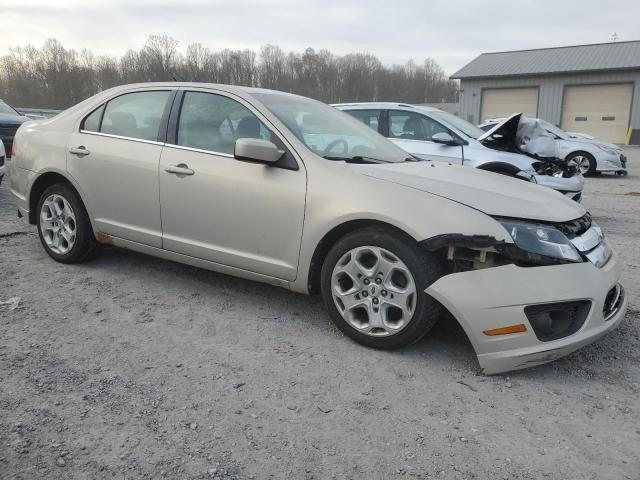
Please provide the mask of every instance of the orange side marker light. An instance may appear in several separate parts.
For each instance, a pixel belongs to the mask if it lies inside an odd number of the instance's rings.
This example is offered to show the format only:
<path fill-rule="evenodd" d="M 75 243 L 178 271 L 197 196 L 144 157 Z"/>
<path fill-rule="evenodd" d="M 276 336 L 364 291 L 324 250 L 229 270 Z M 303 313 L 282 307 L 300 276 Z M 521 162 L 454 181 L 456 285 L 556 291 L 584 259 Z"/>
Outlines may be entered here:
<path fill-rule="evenodd" d="M 525 332 L 528 330 L 524 324 L 517 324 L 509 326 L 493 329 L 483 331 L 484 334 L 488 336 L 494 336 Z"/>

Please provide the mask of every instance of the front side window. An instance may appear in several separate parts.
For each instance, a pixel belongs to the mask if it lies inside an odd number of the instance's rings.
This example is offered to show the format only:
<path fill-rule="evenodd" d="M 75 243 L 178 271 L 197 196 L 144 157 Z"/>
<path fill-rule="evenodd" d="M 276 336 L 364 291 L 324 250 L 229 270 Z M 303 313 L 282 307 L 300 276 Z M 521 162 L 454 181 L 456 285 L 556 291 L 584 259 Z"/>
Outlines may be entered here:
<path fill-rule="evenodd" d="M 359 120 L 366 125 L 376 131 L 380 133 L 380 122 L 381 110 L 345 110 L 348 114 Z"/>
<path fill-rule="evenodd" d="M 443 121 L 459 130 L 465 135 L 471 138 L 477 139 L 485 133 L 483 130 L 469 122 L 457 116 L 447 112 L 441 111 L 430 111 L 429 115 Z"/>
<path fill-rule="evenodd" d="M 99 131 L 103 133 L 133 138 L 153 141 L 157 140 L 162 118 L 170 93 L 169 91 L 145 91 L 125 94 L 110 100 L 106 105 Z M 92 117 L 97 111 L 85 119 L 85 129 L 87 130 L 87 121 L 92 125 L 96 121 Z"/>
<path fill-rule="evenodd" d="M 449 133 L 448 129 L 432 119 L 416 113 L 404 111 L 389 111 L 389 136 L 393 138 L 426 141 L 430 141 L 433 135 L 443 132 Z"/>
<path fill-rule="evenodd" d="M 276 141 L 270 130 L 247 108 L 238 102 L 222 95 L 200 92 L 186 92 L 182 104 L 178 126 L 177 145 L 208 151 L 233 155 L 235 146 L 235 141 L 240 138 L 255 138 Z"/>

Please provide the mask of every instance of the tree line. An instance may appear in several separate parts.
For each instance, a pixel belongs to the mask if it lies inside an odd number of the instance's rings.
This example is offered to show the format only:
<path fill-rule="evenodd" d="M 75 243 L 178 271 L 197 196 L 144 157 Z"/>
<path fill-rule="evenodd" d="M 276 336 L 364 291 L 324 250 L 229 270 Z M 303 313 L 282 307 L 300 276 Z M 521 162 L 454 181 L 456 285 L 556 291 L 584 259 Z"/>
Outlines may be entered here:
<path fill-rule="evenodd" d="M 457 100 L 458 86 L 433 59 L 428 58 L 421 64 L 409 61 L 403 65 L 384 66 L 376 56 L 366 53 L 353 53 L 339 56 L 325 49 L 317 50 L 308 47 L 303 53 L 286 52 L 278 46 L 265 45 L 257 52 L 249 49 L 213 51 L 199 43 L 189 44 L 184 52 L 179 50 L 179 41 L 167 35 L 150 35 L 140 50 L 130 49 L 120 57 L 96 55 L 88 49 L 78 51 L 66 48 L 56 39 L 48 39 L 41 48 L 30 46 L 10 48 L 8 53 L 0 57 L 0 97 L 16 106 L 59 109 L 66 108 L 102 90 L 121 84 L 154 81 L 195 81 L 260 87 L 300 94 L 326 102 L 394 101 L 410 103 L 451 102 Z"/>

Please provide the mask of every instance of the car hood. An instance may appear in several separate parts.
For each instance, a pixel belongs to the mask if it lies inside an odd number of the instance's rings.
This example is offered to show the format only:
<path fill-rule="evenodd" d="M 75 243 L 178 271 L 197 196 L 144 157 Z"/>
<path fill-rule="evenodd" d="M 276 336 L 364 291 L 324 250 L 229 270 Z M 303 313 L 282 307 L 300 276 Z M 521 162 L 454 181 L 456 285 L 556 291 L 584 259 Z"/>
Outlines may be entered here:
<path fill-rule="evenodd" d="M 449 199 L 481 211 L 489 215 L 528 219 L 552 222 L 563 222 L 582 217 L 587 212 L 581 205 L 550 189 L 521 180 L 508 177 L 494 173 L 455 165 L 446 165 L 438 162 L 422 161 L 387 164 L 351 164 L 353 168 L 361 174 L 381 180 L 390 182 Z"/>
<path fill-rule="evenodd" d="M 585 138 L 574 138 L 576 137 L 568 139 L 568 141 L 578 144 L 600 145 L 616 151 L 622 151 L 622 149 L 617 145 L 611 143 L 600 141 L 594 138 L 593 139 Z"/>
<path fill-rule="evenodd" d="M 595 140 L 595 137 L 591 135 L 586 134 L 577 132 L 565 132 L 569 138 L 574 139 L 582 139 Z"/>
<path fill-rule="evenodd" d="M 20 125 L 25 122 L 31 120 L 27 117 L 21 116 L 8 114 L 4 113 L 0 113 L 0 124 L 7 125 Z"/>
<path fill-rule="evenodd" d="M 507 138 L 511 138 L 515 141 L 516 136 L 521 115 L 520 113 L 516 113 L 505 119 L 501 121 L 482 135 L 476 139 L 484 144 L 485 140 L 490 137 L 497 133 L 501 134 L 502 136 Z"/>

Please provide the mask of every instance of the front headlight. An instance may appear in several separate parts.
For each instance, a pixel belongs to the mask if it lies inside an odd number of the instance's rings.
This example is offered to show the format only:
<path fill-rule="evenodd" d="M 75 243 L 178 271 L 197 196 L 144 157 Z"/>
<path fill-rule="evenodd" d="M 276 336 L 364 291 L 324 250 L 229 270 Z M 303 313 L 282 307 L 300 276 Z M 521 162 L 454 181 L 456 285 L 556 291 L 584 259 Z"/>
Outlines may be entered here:
<path fill-rule="evenodd" d="M 521 252 L 511 250 L 507 247 L 504 253 L 516 259 L 540 265 L 567 262 L 582 262 L 582 257 L 567 237 L 555 227 L 547 225 L 518 220 L 504 219 L 497 219 L 509 233 L 513 240 L 515 245 Z"/>

